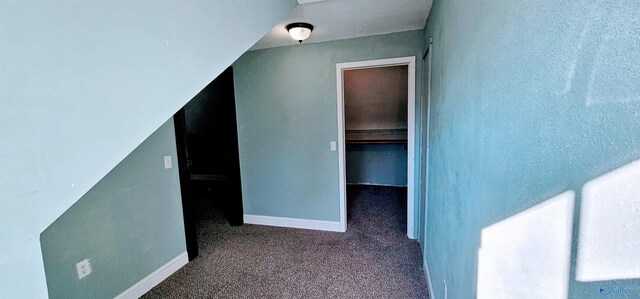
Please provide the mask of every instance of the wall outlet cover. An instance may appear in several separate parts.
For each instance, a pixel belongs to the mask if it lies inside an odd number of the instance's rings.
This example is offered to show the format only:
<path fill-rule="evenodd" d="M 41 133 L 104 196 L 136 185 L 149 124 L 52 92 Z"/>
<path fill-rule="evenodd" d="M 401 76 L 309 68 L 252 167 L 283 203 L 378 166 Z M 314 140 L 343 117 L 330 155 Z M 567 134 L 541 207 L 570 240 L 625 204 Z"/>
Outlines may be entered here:
<path fill-rule="evenodd" d="M 85 260 L 78 262 L 76 265 L 78 276 L 79 279 L 81 279 L 87 276 L 92 273 L 91 265 L 89 259 L 85 259 Z"/>
<path fill-rule="evenodd" d="M 172 160 L 171 156 L 164 156 L 164 161 L 165 169 L 169 169 L 172 168 Z"/>

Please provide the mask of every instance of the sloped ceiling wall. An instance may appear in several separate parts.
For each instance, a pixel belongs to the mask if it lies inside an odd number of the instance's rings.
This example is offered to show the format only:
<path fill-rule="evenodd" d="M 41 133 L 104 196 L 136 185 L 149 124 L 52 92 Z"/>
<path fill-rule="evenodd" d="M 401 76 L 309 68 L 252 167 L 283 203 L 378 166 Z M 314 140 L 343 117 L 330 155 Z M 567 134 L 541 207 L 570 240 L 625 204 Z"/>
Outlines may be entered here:
<path fill-rule="evenodd" d="M 47 298 L 46 288 L 39 243 L 39 234 L 176 111 L 228 66 L 297 5 L 296 1 L 267 0 L 261 1 L 237 0 L 203 1 L 116 1 L 64 2 L 60 1 L 0 2 L 0 274 L 0 298 Z"/>

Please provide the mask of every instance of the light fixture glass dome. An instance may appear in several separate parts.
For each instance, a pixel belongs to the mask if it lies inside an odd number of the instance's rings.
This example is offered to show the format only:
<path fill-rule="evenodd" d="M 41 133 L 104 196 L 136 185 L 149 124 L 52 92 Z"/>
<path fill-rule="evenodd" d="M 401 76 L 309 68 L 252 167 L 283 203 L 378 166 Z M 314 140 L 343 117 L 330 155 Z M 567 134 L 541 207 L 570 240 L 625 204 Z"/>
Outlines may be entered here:
<path fill-rule="evenodd" d="M 292 23 L 286 26 L 286 28 L 293 39 L 297 40 L 301 43 L 302 41 L 307 39 L 310 35 L 313 29 L 313 25 L 306 23 L 299 22 L 297 23 Z"/>

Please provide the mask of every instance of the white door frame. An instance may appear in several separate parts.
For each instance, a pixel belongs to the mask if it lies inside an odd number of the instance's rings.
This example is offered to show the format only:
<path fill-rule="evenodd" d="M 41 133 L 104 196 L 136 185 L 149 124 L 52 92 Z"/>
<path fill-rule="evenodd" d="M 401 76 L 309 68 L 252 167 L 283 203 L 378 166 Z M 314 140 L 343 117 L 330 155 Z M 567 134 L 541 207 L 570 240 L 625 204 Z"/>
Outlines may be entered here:
<path fill-rule="evenodd" d="M 404 65 L 408 65 L 408 110 L 407 121 L 408 125 L 407 144 L 407 236 L 412 239 L 415 239 L 414 217 L 415 193 L 414 187 L 415 151 L 415 88 L 416 84 L 415 69 L 415 56 L 386 59 L 341 63 L 336 63 L 337 87 L 337 109 L 338 131 L 338 152 L 340 195 L 340 224 L 343 231 L 346 231 L 347 226 L 346 195 L 346 177 L 345 154 L 345 135 L 344 97 L 343 74 L 345 70 L 361 69 Z"/>

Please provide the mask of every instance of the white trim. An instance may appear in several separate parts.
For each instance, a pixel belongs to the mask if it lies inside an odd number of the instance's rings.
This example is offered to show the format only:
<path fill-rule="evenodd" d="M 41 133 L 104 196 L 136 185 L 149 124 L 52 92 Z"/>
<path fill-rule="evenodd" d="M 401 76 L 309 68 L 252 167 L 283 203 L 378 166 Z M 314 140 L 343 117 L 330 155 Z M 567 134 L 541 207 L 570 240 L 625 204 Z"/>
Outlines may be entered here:
<path fill-rule="evenodd" d="M 341 64 L 337 64 L 336 67 L 337 89 L 337 103 L 338 141 L 338 145 L 339 187 L 340 220 L 341 229 L 345 232 L 347 228 L 346 197 L 346 184 L 345 139 L 344 135 L 345 129 L 343 95 L 343 88 L 342 69 Z"/>
<path fill-rule="evenodd" d="M 415 192 L 414 186 L 415 182 L 415 104 L 416 90 L 415 57 L 411 57 L 408 68 L 408 133 L 407 137 L 408 139 L 407 146 L 408 150 L 407 159 L 407 195 L 408 199 L 407 206 L 407 234 L 410 239 L 416 239 L 415 228 Z"/>
<path fill-rule="evenodd" d="M 402 65 L 409 65 L 413 64 L 415 67 L 415 56 L 410 56 L 408 57 L 404 57 L 384 59 L 372 60 L 352 62 L 340 63 L 336 63 L 337 69 L 361 69 L 382 67 Z"/>
<path fill-rule="evenodd" d="M 429 294 L 429 298 L 435 298 L 433 292 L 433 286 L 429 270 L 428 266 L 427 261 L 426 259 L 423 259 L 423 267 L 425 274 L 427 282 L 428 290 Z"/>
<path fill-rule="evenodd" d="M 305 219 L 292 218 L 268 216 L 253 215 L 244 214 L 244 223 L 247 224 L 261 225 L 293 228 L 317 230 L 339 232 L 344 232 L 340 222 L 336 221 L 311 220 Z"/>
<path fill-rule="evenodd" d="M 140 297 L 188 263 L 188 256 L 186 251 L 185 251 L 141 280 L 114 298 L 117 299 L 136 299 Z"/>
<path fill-rule="evenodd" d="M 337 91 L 337 113 L 338 135 L 338 155 L 339 171 L 340 203 L 340 224 L 345 232 L 347 226 L 346 211 L 345 147 L 344 132 L 345 128 L 344 119 L 344 100 L 343 71 L 350 69 L 360 69 L 401 65 L 408 65 L 408 114 L 407 169 L 407 236 L 412 239 L 416 238 L 414 224 L 415 196 L 414 184 L 415 166 L 415 97 L 416 81 L 415 74 L 415 56 L 397 58 L 341 63 L 336 63 Z"/>

